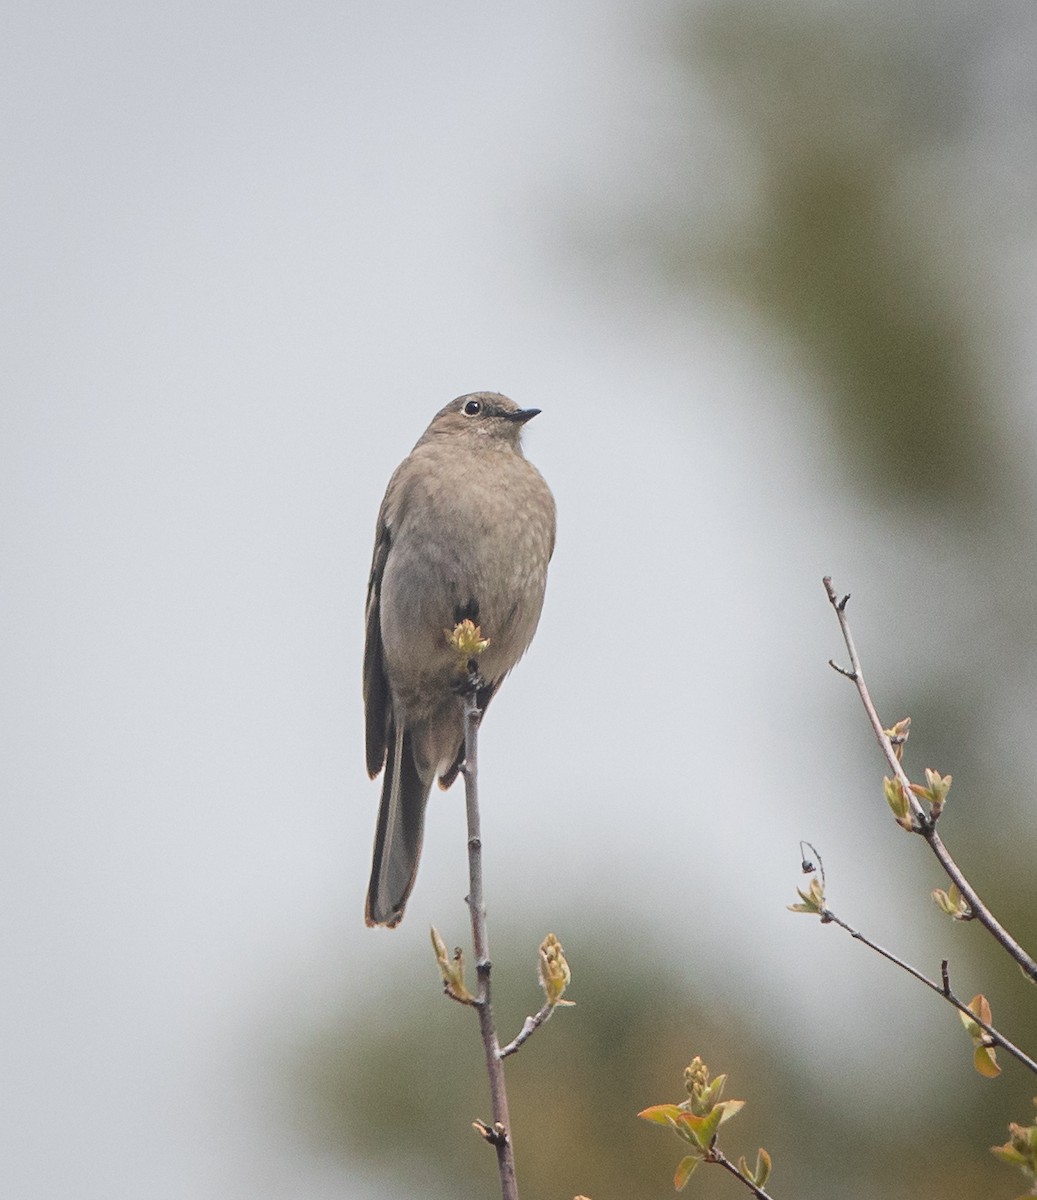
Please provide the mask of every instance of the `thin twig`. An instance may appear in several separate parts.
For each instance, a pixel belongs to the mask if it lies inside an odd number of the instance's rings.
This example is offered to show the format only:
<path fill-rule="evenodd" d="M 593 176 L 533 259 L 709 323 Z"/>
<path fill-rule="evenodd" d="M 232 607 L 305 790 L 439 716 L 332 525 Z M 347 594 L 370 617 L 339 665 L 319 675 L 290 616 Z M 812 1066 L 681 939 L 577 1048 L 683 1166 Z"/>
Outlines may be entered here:
<path fill-rule="evenodd" d="M 913 966 L 878 944 L 837 916 L 831 909 L 824 907 L 819 913 L 822 923 L 832 923 L 840 927 L 852 937 L 868 947 L 907 973 L 946 1000 L 985 1032 L 994 1044 L 1003 1049 L 1031 1071 L 1037 1075 L 1037 1063 L 995 1028 L 986 1022 L 953 993 L 950 986 L 949 973 L 946 959 L 941 965 L 942 985 L 929 978 Z"/>
<path fill-rule="evenodd" d="M 512 1041 L 502 1048 L 499 1053 L 502 1059 L 516 1052 L 529 1038 L 551 1015 L 555 1008 L 550 1002 L 546 1002 L 534 1016 L 527 1016 L 520 1031 Z"/>
<path fill-rule="evenodd" d="M 765 1190 L 757 1185 L 745 1176 L 734 1163 L 729 1160 L 715 1145 L 707 1153 L 705 1161 L 716 1163 L 729 1172 L 740 1181 L 760 1200 L 773 1200 Z"/>
<path fill-rule="evenodd" d="M 502 1057 L 492 1014 L 490 978 L 491 973 L 482 876 L 482 848 L 478 799 L 477 734 L 482 713 L 477 706 L 477 678 L 473 675 L 464 696 L 465 752 L 464 774 L 468 833 L 469 889 L 467 900 L 470 913 L 476 971 L 478 983 L 475 1002 L 485 1054 L 494 1124 L 489 1128 L 479 1122 L 483 1135 L 496 1149 L 501 1187 L 502 1200 L 518 1200 L 518 1193 Z"/>
<path fill-rule="evenodd" d="M 943 869 L 968 904 L 974 917 L 980 922 L 1033 982 L 1037 982 L 1037 963 L 997 920 L 969 882 L 945 846 L 936 829 L 935 821 L 924 810 L 911 789 L 911 783 L 878 716 L 864 679 L 845 611 L 849 595 L 839 598 L 829 576 L 823 581 L 830 602 L 837 616 L 850 659 L 850 670 L 830 664 L 854 682 L 880 747 L 893 773 L 909 799 L 913 818 L 913 831 L 924 838 Z"/>

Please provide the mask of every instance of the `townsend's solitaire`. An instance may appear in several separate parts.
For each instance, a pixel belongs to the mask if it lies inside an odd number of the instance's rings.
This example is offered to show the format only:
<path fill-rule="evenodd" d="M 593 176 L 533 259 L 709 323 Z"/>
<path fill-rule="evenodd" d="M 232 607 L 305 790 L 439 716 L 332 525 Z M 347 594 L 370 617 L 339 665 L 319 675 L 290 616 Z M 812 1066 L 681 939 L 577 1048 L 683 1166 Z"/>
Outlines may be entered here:
<path fill-rule="evenodd" d="M 540 410 L 520 408 L 504 395 L 487 392 L 462 396 L 444 407 L 391 478 L 379 512 L 367 600 L 363 685 L 366 714 L 367 769 L 372 778 L 385 768 L 365 917 L 368 925 L 398 925 L 414 882 L 420 856 L 425 808 L 433 781 L 449 788 L 464 762 L 464 665 L 447 637 L 466 617 L 477 624 L 488 645 L 478 659 L 478 706 L 482 711 L 530 643 L 540 618 L 548 566 L 555 540 L 555 504 L 546 483 L 521 452 L 521 428 Z"/>

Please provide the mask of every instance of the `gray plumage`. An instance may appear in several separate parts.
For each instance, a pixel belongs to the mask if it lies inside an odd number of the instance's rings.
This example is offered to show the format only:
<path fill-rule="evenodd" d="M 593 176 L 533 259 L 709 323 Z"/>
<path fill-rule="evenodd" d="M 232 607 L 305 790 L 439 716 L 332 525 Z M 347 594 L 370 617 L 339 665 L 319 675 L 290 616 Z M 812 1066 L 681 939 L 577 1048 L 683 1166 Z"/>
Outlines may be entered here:
<path fill-rule="evenodd" d="M 365 917 L 368 925 L 398 925 L 413 885 L 421 849 L 425 807 L 434 780 L 448 788 L 461 768 L 464 747 L 462 669 L 446 635 L 466 616 L 479 625 L 489 644 L 477 661 L 483 684 L 477 700 L 483 711 L 504 678 L 526 650 L 538 625 L 555 534 L 555 505 L 545 481 L 523 455 L 520 444 L 521 427 L 540 410 L 521 409 L 505 396 L 487 392 L 462 396 L 443 408 L 390 480 L 378 517 L 367 601 L 364 673 L 367 767 L 372 778 L 385 768 Z"/>

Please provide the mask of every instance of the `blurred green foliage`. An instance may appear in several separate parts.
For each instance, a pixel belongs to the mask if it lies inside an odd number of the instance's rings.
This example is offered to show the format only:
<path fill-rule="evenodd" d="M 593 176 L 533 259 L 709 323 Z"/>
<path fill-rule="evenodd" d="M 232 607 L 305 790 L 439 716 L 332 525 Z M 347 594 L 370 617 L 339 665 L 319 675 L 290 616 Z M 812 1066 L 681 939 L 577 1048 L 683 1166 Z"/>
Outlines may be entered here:
<path fill-rule="evenodd" d="M 895 1062 L 876 1063 L 875 1072 L 889 1080 L 889 1104 L 863 1110 L 853 1104 L 853 1085 L 835 1094 L 820 1086 L 810 1036 L 810 1012 L 777 1036 L 766 1011 L 738 986 L 705 994 L 696 984 L 696 964 L 670 961 L 635 929 L 615 929 L 606 944 L 593 920 L 565 935 L 576 1007 L 558 1011 L 506 1065 L 519 1182 L 523 1200 L 555 1200 L 583 1193 L 597 1200 L 648 1200 L 673 1193 L 674 1145 L 635 1115 L 650 1104 L 686 1099 L 681 1072 L 697 1052 L 730 1076 L 727 1092 L 748 1102 L 737 1120 L 724 1128 L 723 1148 L 729 1157 L 754 1159 L 761 1144 L 774 1156 L 771 1194 L 821 1200 L 836 1195 L 892 1199 L 933 1195 L 955 1200 L 996 1193 L 1007 1174 L 987 1151 L 1011 1121 L 1030 1111 L 1013 1112 L 1011 1091 L 973 1075 L 970 1048 L 955 1012 L 933 1000 L 935 1027 L 944 1031 L 927 1078 L 903 1078 Z M 322 1153 L 365 1164 L 385 1181 L 386 1196 L 421 1194 L 432 1199 L 496 1195 L 495 1157 L 471 1128 L 472 1119 L 489 1117 L 489 1100 L 477 1024 L 473 1012 L 443 996 L 431 949 L 423 973 L 401 970 L 387 991 L 313 1029 L 290 1064 L 292 1110 L 304 1136 Z M 542 1000 L 534 979 L 538 934 L 495 936 L 494 984 L 501 1035 L 509 1038 Z M 692 1196 L 738 1195 L 737 1185 L 714 1168 L 702 1168 L 688 1185 Z M 934 1102 L 926 1137 L 920 1141 L 917 1114 L 928 1093 Z M 714 979 L 724 973 L 713 963 L 702 965 Z"/>

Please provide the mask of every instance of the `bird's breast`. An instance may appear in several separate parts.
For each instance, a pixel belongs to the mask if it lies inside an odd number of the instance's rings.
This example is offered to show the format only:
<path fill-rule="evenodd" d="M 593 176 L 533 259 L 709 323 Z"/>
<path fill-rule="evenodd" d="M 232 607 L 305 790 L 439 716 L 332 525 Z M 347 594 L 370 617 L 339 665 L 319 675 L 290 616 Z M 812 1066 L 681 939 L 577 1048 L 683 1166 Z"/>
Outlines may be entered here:
<path fill-rule="evenodd" d="M 492 681 L 507 673 L 529 645 L 539 619 L 553 537 L 553 506 L 548 514 L 535 488 L 547 488 L 525 460 L 515 459 L 519 472 L 467 470 L 458 480 L 437 480 L 408 497 L 393 534 L 382 583 L 381 618 L 383 644 L 394 692 L 427 688 L 434 679 L 445 687 L 458 672 L 456 656 L 446 641 L 448 632 L 466 616 L 479 625 L 489 644 L 480 659 L 480 672 Z"/>

